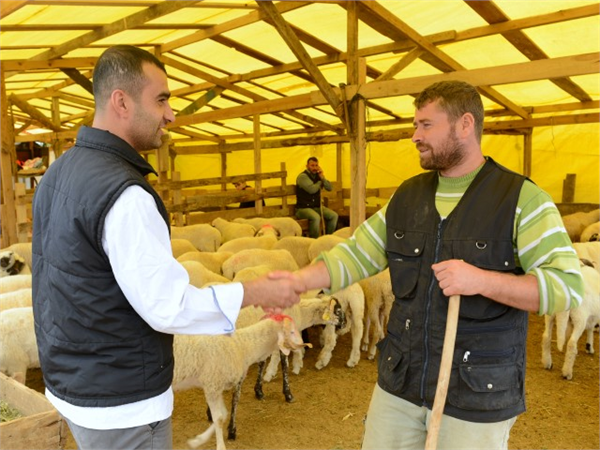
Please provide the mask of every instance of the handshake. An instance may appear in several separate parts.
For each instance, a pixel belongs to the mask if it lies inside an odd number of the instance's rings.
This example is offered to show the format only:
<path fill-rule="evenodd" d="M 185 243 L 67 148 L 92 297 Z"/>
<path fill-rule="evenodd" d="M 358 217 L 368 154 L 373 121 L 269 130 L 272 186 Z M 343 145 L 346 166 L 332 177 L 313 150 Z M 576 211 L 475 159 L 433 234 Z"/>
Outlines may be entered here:
<path fill-rule="evenodd" d="M 312 289 L 322 288 L 326 288 L 330 286 L 330 277 L 325 265 L 322 261 L 294 272 L 284 271 L 275 271 L 253 280 L 243 283 L 244 293 L 242 307 L 249 306 L 261 307 L 267 312 L 276 314 L 280 313 L 285 309 L 297 304 L 300 300 L 300 295 Z"/>

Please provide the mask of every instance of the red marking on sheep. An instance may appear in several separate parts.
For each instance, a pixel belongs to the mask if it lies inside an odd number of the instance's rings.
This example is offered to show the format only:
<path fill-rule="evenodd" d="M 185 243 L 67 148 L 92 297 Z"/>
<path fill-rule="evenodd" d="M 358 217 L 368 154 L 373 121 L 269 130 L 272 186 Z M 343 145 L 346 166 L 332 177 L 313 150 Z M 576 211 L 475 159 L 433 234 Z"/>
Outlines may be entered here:
<path fill-rule="evenodd" d="M 280 322 L 286 319 L 293 321 L 293 319 L 288 315 L 283 314 L 279 314 L 269 313 L 262 317 L 262 319 L 264 319 L 268 318 L 278 322 Z"/>

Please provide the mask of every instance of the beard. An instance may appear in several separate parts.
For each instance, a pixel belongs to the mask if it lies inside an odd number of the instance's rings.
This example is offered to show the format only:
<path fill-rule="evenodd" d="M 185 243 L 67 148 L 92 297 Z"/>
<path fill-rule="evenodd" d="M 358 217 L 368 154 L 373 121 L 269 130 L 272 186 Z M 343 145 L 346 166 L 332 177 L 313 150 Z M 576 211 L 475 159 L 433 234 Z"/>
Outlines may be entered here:
<path fill-rule="evenodd" d="M 161 132 L 161 120 L 158 121 L 144 110 L 140 104 L 139 113 L 130 129 L 130 142 L 135 150 L 140 151 L 157 149 L 162 145 Z"/>
<path fill-rule="evenodd" d="M 418 144 L 417 149 L 428 149 L 428 154 L 420 153 L 420 164 L 423 169 L 428 170 L 447 170 L 455 166 L 463 160 L 465 154 L 463 145 L 459 140 L 454 130 L 451 130 L 448 134 L 446 140 L 436 149 L 427 144 Z"/>

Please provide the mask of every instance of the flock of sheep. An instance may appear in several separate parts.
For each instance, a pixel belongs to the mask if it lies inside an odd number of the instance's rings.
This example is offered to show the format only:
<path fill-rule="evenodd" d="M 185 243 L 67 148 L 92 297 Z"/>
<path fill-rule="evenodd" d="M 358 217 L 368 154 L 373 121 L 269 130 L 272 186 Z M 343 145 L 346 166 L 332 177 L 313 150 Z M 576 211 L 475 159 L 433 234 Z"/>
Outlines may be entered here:
<path fill-rule="evenodd" d="M 352 344 L 346 366 L 353 367 L 360 362 L 362 350 L 368 359 L 375 359 L 376 345 L 384 336 L 388 316 L 394 299 L 388 270 L 361 281 L 331 296 L 316 292 L 305 293 L 301 302 L 281 315 L 264 319 L 264 313 L 256 308 L 243 308 L 236 324 L 237 331 L 229 336 L 202 336 L 176 335 L 174 342 L 175 360 L 187 362 L 175 365 L 174 390 L 202 387 L 209 408 L 210 428 L 187 441 L 194 449 L 216 435 L 217 449 L 225 449 L 224 432 L 225 423 L 229 415 L 228 439 L 236 439 L 235 417 L 242 383 L 251 365 L 260 364 L 254 392 L 259 399 L 262 395 L 262 381 L 271 381 L 281 364 L 285 401 L 293 401 L 288 375 L 288 355 L 292 355 L 292 373 L 299 374 L 303 364 L 304 348 L 301 332 L 309 327 L 321 326 L 320 352 L 315 367 L 323 370 L 329 363 L 339 335 L 350 332 Z M 309 264 L 322 252 L 329 249 L 349 236 L 348 227 L 317 239 L 304 237 L 298 223 L 292 218 L 255 218 L 230 221 L 217 219 L 211 223 L 172 228 L 172 254 L 186 268 L 193 286 L 208 287 L 214 284 L 248 280 L 274 270 L 296 270 Z M 39 367 L 31 307 L 31 244 L 19 243 L 0 251 L 0 371 L 23 382 L 28 368 Z M 556 321 L 558 349 L 562 349 L 569 335 L 562 375 L 571 380 L 578 341 L 584 330 L 588 331 L 587 352 L 593 353 L 593 327 L 600 322 L 600 242 L 583 242 L 583 239 L 598 241 L 600 210 L 563 217 L 565 225 L 580 257 L 586 286 L 585 297 L 581 306 L 575 310 L 546 317 L 546 327 L 542 344 L 542 361 L 545 368 L 551 369 L 551 334 Z M 224 391 L 233 391 L 230 413 L 224 403 Z M 22 265 L 20 273 L 15 273 L 14 264 Z"/>

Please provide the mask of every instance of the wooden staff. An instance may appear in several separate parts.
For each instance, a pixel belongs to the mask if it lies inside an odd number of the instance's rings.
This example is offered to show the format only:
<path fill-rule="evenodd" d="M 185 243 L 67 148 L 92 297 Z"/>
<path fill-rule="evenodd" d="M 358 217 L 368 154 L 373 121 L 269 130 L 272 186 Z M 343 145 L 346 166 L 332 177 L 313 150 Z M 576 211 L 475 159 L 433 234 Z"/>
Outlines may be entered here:
<path fill-rule="evenodd" d="M 436 450 L 442 416 L 445 404 L 450 377 L 457 330 L 460 299 L 460 295 L 452 295 L 449 300 L 447 320 L 438 380 L 436 392 L 425 445 L 425 450 Z"/>

